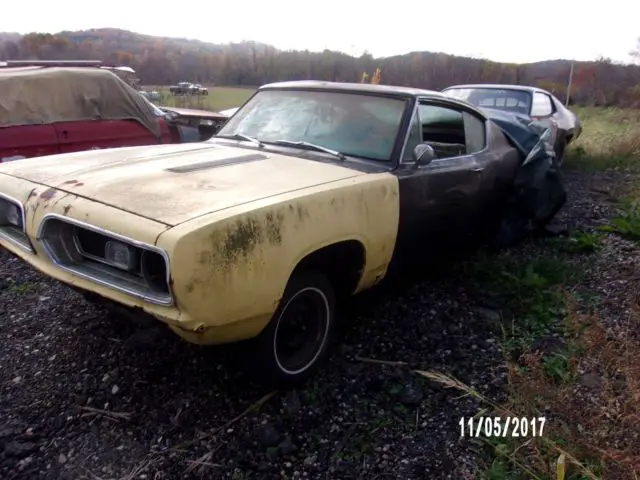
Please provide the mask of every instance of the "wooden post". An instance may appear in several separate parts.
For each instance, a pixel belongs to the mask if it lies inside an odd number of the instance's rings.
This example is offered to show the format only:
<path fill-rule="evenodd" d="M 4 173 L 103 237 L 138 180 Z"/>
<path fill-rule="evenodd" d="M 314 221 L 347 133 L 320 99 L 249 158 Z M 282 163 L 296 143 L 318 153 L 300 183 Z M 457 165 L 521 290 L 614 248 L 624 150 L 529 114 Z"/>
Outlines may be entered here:
<path fill-rule="evenodd" d="M 573 77 L 574 69 L 574 63 L 572 60 L 571 64 L 569 77 L 568 82 L 566 98 L 565 102 L 565 106 L 568 106 L 571 92 L 572 81 Z"/>

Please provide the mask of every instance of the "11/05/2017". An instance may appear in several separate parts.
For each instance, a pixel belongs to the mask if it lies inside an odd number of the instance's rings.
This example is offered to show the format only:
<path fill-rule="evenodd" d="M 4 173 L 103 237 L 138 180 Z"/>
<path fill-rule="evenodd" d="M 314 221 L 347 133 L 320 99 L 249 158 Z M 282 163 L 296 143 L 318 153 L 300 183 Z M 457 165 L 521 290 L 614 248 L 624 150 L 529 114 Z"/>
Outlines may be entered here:
<path fill-rule="evenodd" d="M 467 418 L 463 417 L 459 419 L 460 437 L 479 437 L 482 435 L 486 437 L 538 437 L 542 436 L 547 417 L 517 418 L 519 417 L 471 417 Z"/>

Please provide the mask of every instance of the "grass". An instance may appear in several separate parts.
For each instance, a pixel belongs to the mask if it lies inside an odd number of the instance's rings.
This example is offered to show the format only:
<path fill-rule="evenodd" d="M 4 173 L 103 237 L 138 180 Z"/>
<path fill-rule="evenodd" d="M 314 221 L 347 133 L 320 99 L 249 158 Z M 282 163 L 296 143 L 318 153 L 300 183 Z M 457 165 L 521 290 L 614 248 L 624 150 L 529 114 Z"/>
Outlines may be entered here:
<path fill-rule="evenodd" d="M 418 372 L 449 387 L 458 389 L 483 401 L 487 407 L 477 415 L 488 417 L 546 418 L 544 435 L 540 437 L 512 438 L 479 438 L 473 440 L 484 446 L 485 462 L 477 477 L 487 480 L 563 479 L 568 480 L 601 479 L 635 479 L 634 472 L 640 474 L 640 444 L 628 433 L 640 427 L 640 370 L 637 359 L 640 355 L 637 344 L 623 338 L 610 338 L 598 318 L 598 302 L 579 294 L 576 289 L 583 277 L 584 257 L 602 249 L 602 239 L 599 233 L 576 232 L 568 238 L 548 240 L 539 253 L 528 259 L 510 252 L 482 256 L 466 265 L 463 273 L 472 283 L 478 294 L 501 306 L 503 345 L 509 372 L 508 400 L 499 405 L 455 379 L 430 372 Z M 585 393 L 585 377 L 595 384 Z"/>
<path fill-rule="evenodd" d="M 632 109 L 580 107 L 574 110 L 581 120 L 584 132 L 568 150 L 567 167 L 590 171 L 623 170 L 635 173 L 640 172 L 640 109 Z M 611 224 L 603 227 L 603 231 L 614 232 L 633 240 L 640 241 L 640 185 L 636 184 L 626 185 L 613 195 L 620 203 L 618 216 L 612 220 Z"/>
<path fill-rule="evenodd" d="M 153 102 L 161 106 L 202 109 L 213 111 L 217 111 L 240 106 L 254 93 L 255 89 L 239 87 L 225 87 L 219 86 L 209 87 L 209 95 L 203 96 L 175 96 L 170 94 L 168 86 L 152 86 L 145 88 L 148 90 L 154 90 L 160 93 L 160 100 Z"/>
<path fill-rule="evenodd" d="M 544 437 L 475 439 L 484 447 L 484 463 L 477 476 L 486 480 L 520 480 L 539 479 L 578 480 L 591 479 L 634 480 L 640 478 L 640 349 L 634 338 L 634 332 L 605 330 L 602 316 L 606 300 L 582 288 L 583 267 L 603 249 L 605 232 L 640 242 L 640 184 L 636 183 L 614 185 L 607 198 L 618 203 L 618 215 L 598 231 L 573 232 L 567 237 L 547 239 L 537 255 L 526 259 L 516 252 L 481 256 L 466 266 L 464 272 L 481 296 L 500 306 L 503 351 L 508 367 L 508 397 L 502 404 L 497 404 L 455 379 L 430 372 L 422 372 L 425 376 L 482 400 L 487 407 L 478 415 L 487 416 L 547 417 Z M 591 171 L 622 170 L 635 173 L 640 172 L 640 110 L 577 108 L 576 112 L 583 122 L 583 134 L 569 150 L 566 168 Z M 630 319 L 640 317 L 640 304 L 628 313 Z"/>
<path fill-rule="evenodd" d="M 599 108 L 589 107 L 578 107 L 573 109 L 581 121 L 583 129 L 582 135 L 569 148 L 567 158 L 567 164 L 584 170 L 597 171 L 613 168 L 620 169 L 640 170 L 640 109 Z"/>

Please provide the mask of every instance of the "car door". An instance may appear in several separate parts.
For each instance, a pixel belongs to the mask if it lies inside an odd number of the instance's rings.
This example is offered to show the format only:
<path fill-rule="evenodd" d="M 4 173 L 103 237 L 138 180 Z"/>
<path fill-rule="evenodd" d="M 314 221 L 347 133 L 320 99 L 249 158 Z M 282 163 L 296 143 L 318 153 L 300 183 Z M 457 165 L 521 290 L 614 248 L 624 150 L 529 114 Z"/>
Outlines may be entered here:
<path fill-rule="evenodd" d="M 486 123 L 483 118 L 454 103 L 430 99 L 421 99 L 414 113 L 406 145 L 396 173 L 399 179 L 400 197 L 400 221 L 396 251 L 399 258 L 417 253 L 449 247 L 465 239 L 473 230 L 470 223 L 483 207 L 479 202 L 481 195 L 482 177 L 487 158 L 479 153 L 486 149 Z M 426 143 L 433 147 L 437 157 L 427 165 L 417 166 L 413 156 L 413 150 L 419 143 Z"/>

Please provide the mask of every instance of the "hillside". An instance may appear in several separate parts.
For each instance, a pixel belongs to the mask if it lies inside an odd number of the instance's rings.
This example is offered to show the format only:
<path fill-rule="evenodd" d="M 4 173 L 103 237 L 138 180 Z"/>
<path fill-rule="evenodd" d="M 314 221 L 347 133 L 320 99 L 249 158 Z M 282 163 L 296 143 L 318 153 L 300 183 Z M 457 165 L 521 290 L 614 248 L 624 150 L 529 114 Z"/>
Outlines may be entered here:
<path fill-rule="evenodd" d="M 13 33 L 0 33 L 0 60 L 25 59 L 98 59 L 108 62 L 133 66 L 145 84 L 171 84 L 184 79 L 210 84 L 254 86 L 274 81 L 314 78 L 335 81 L 359 81 L 363 72 L 372 73 L 378 66 L 382 69 L 382 83 L 440 89 L 452 84 L 472 82 L 483 83 L 516 83 L 538 85 L 552 91 L 563 99 L 570 69 L 570 61 L 556 60 L 527 64 L 508 64 L 431 52 L 413 52 L 393 57 L 375 58 L 367 54 L 357 57 L 338 52 L 281 51 L 271 46 L 255 42 L 246 42 L 235 44 L 213 44 L 196 40 L 150 36 L 117 29 L 93 29 L 73 32 L 66 31 L 55 34 L 32 33 L 23 36 Z M 604 60 L 596 62 L 575 62 L 572 102 L 590 105 L 635 105 L 640 99 L 640 66 L 617 65 Z"/>

